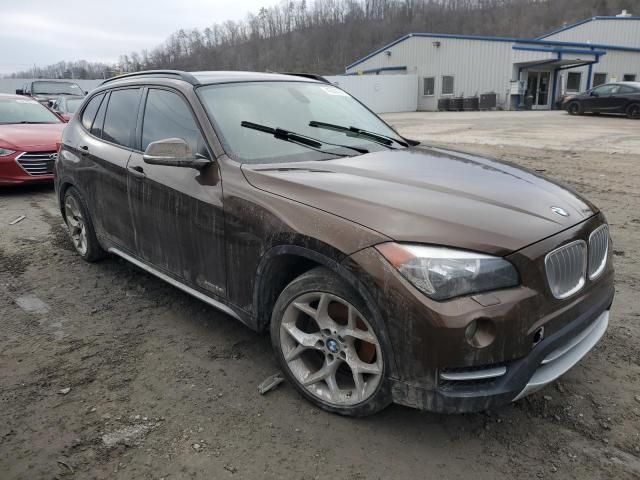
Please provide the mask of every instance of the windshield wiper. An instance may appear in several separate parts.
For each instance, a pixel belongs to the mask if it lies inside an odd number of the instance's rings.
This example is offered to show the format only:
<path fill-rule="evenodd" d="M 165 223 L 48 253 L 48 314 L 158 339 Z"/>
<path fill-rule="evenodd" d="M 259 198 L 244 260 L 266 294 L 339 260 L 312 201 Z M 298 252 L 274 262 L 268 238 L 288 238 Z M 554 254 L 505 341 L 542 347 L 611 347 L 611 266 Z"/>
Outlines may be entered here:
<path fill-rule="evenodd" d="M 337 144 L 327 142 L 277 127 L 275 128 L 247 121 L 241 121 L 241 126 L 273 135 L 274 138 L 285 141 L 297 144 L 319 152 L 341 157 L 348 156 L 346 155 L 330 152 L 322 149 L 323 144 L 352 150 L 362 154 L 364 153 L 368 153 L 369 151 L 363 148 Z"/>
<path fill-rule="evenodd" d="M 351 126 L 347 127 L 323 122 L 311 121 L 308 126 L 319 128 L 341 132 L 347 134 L 347 136 L 364 138 L 392 149 L 393 147 L 391 146 L 394 142 L 404 147 L 408 147 L 410 144 L 392 137 Z"/>

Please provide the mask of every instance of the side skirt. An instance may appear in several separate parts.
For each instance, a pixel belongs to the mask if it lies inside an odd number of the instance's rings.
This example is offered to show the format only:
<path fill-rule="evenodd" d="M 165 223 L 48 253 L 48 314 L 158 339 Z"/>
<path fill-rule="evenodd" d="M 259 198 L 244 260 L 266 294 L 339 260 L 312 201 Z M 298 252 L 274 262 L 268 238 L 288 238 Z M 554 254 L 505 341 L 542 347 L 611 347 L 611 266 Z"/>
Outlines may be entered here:
<path fill-rule="evenodd" d="M 223 303 L 212 298 L 186 285 L 139 260 L 131 256 L 117 248 L 113 247 L 108 249 L 109 252 L 118 256 L 164 281 L 202 301 L 227 314 L 244 323 L 247 323 L 240 316 L 229 307 Z"/>

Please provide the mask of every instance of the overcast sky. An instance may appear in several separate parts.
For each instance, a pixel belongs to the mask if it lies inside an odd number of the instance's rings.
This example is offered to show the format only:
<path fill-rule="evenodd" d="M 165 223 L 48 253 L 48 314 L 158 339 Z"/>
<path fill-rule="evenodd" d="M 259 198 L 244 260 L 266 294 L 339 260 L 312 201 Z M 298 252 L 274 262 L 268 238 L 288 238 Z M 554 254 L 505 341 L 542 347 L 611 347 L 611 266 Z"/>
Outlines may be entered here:
<path fill-rule="evenodd" d="M 248 11 L 257 12 L 260 7 L 277 4 L 277 0 L 85 0 L 1 0 L 0 13 L 2 24 L 0 31 L 0 75 L 30 68 L 35 64 L 43 66 L 63 60 L 78 60 L 115 62 L 120 54 L 149 49 L 161 43 L 172 33 L 181 28 L 202 28 L 231 19 L 236 20 L 243 19 Z"/>

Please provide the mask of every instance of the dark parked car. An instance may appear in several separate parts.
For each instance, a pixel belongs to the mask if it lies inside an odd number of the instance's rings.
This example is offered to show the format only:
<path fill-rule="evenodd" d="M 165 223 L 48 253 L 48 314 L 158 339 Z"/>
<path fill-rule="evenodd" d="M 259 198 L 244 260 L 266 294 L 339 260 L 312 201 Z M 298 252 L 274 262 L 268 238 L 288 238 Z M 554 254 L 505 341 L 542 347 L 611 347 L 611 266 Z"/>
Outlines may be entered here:
<path fill-rule="evenodd" d="M 306 398 L 328 411 L 349 415 L 369 415 L 393 402 L 440 412 L 470 412 L 516 400 L 550 383 L 571 368 L 597 343 L 606 330 L 614 294 L 609 230 L 603 214 L 582 196 L 535 173 L 498 161 L 435 147 L 416 148 L 346 92 L 319 80 L 287 75 L 235 72 L 165 72 L 131 74 L 107 81 L 90 95 L 65 129 L 56 171 L 56 192 L 75 248 L 85 260 L 96 261 L 110 251 L 259 331 L 269 330 L 278 362 L 294 387 Z"/>
<path fill-rule="evenodd" d="M 16 89 L 16 94 L 28 96 L 33 98 L 46 106 L 51 106 L 52 101 L 61 95 L 84 96 L 86 93 L 76 82 L 51 80 L 35 80 L 25 84 L 21 89 Z"/>
<path fill-rule="evenodd" d="M 580 115 L 586 113 L 601 113 L 624 114 L 629 118 L 640 119 L 640 82 L 618 82 L 601 85 L 580 94 L 564 96 L 562 103 L 562 108 L 568 111 L 569 114 L 576 115 Z"/>
<path fill-rule="evenodd" d="M 77 109 L 82 103 L 84 96 L 61 96 L 52 101 L 51 109 L 59 115 L 66 121 L 68 122 L 73 115 Z"/>

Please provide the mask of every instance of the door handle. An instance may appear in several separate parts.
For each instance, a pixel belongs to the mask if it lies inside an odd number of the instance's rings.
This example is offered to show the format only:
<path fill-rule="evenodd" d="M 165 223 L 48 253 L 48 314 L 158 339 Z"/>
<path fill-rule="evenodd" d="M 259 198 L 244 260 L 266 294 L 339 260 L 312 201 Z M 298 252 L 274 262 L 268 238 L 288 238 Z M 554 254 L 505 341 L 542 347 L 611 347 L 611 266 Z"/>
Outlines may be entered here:
<path fill-rule="evenodd" d="M 146 176 L 144 172 L 144 169 L 140 166 L 131 166 L 133 167 L 128 167 L 128 171 L 134 176 L 142 178 Z"/>

